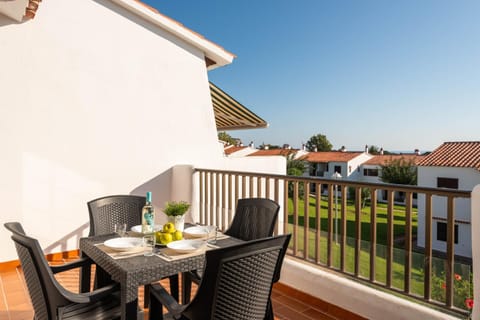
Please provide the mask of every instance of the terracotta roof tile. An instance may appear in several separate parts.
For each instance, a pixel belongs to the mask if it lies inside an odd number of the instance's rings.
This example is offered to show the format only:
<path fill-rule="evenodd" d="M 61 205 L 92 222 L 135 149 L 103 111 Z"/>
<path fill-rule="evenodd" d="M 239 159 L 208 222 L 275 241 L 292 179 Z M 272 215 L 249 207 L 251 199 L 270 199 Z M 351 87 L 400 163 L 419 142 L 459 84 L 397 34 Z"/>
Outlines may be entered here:
<path fill-rule="evenodd" d="M 378 166 L 384 165 L 391 161 L 396 160 L 404 159 L 405 161 L 409 161 L 413 160 L 415 164 L 417 164 L 426 157 L 422 155 L 410 154 L 407 154 L 403 155 L 374 155 L 374 157 L 362 164 L 367 165 L 380 165 Z"/>
<path fill-rule="evenodd" d="M 292 149 L 271 149 L 267 150 L 260 150 L 251 154 L 247 155 L 250 156 L 276 156 L 274 155 L 288 156 L 288 155 L 296 153 L 298 150 Z"/>
<path fill-rule="evenodd" d="M 246 146 L 233 146 L 231 145 L 224 148 L 224 151 L 226 155 L 229 155 L 236 152 L 244 149 L 248 147 Z"/>
<path fill-rule="evenodd" d="M 425 157 L 422 161 L 417 164 L 420 166 L 428 166 L 451 167 L 458 167 L 473 168 L 480 171 L 480 141 L 472 141 L 468 142 L 446 142 L 436 149 L 430 154 Z"/>
<path fill-rule="evenodd" d="M 330 151 L 325 151 L 323 152 L 309 152 L 308 154 L 301 158 L 301 160 L 305 160 L 311 162 L 319 163 L 328 162 L 345 162 L 349 161 L 362 154 L 362 152 L 352 152 Z"/>
<path fill-rule="evenodd" d="M 25 12 L 25 18 L 28 19 L 32 19 L 35 17 L 39 4 L 42 0 L 29 0 L 28 6 L 26 7 Z"/>

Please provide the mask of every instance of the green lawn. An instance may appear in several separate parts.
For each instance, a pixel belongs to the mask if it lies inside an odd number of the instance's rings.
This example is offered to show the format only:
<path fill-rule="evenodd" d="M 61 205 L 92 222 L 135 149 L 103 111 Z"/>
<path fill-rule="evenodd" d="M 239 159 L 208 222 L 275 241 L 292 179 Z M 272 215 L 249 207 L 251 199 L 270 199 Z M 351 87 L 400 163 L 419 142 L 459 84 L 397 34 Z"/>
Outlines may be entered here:
<path fill-rule="evenodd" d="M 386 245 L 387 233 L 387 205 L 379 202 L 377 205 L 377 243 Z M 405 206 L 394 205 L 394 238 L 403 237 L 405 233 Z M 361 239 L 365 241 L 370 241 L 370 207 L 369 205 L 362 208 L 361 221 L 362 221 L 361 234 Z M 347 237 L 355 238 L 355 207 L 351 200 L 347 200 Z M 327 231 L 328 221 L 328 202 L 323 195 L 320 203 L 321 223 L 321 231 Z M 310 197 L 309 202 L 309 226 L 314 226 L 316 217 L 315 211 L 316 201 L 315 197 Z M 304 201 L 299 199 L 298 204 L 299 225 L 304 225 Z M 417 230 L 417 209 L 413 207 L 412 214 L 412 234 L 416 236 Z M 289 213 L 292 213 L 289 217 L 289 223 L 293 223 L 293 200 L 289 198 Z M 337 222 L 340 223 L 340 219 L 341 205 L 339 200 L 337 206 L 338 214 L 338 218 Z"/>
<path fill-rule="evenodd" d="M 381 284 L 386 284 L 386 256 L 387 214 L 386 204 L 377 204 L 377 255 L 375 259 L 375 281 Z M 360 277 L 369 278 L 370 268 L 370 207 L 366 206 L 362 211 L 361 218 L 362 222 L 360 264 Z M 347 201 L 347 232 L 346 255 L 346 272 L 353 274 L 354 270 L 355 248 L 355 209 L 353 203 Z M 424 284 L 423 266 L 425 257 L 423 253 L 413 252 L 412 256 L 411 281 L 411 293 L 423 296 Z M 395 247 L 392 268 L 392 286 L 403 291 L 404 285 L 404 273 L 405 253 L 402 242 L 400 240 Z M 328 235 L 327 231 L 328 205 L 326 198 L 321 199 L 321 236 L 319 240 L 320 254 L 320 264 L 327 264 L 327 245 Z M 308 259 L 315 260 L 315 232 L 314 228 L 316 216 L 315 209 L 315 198 L 311 197 L 309 203 L 309 233 L 308 237 L 309 245 Z M 405 231 L 405 207 L 396 205 L 394 209 L 394 239 L 404 237 Z M 302 255 L 304 250 L 304 200 L 298 200 L 298 215 L 299 225 L 296 236 L 298 240 L 297 251 Z M 332 245 L 333 267 L 340 269 L 340 245 L 334 242 Z M 444 269 L 444 260 L 433 258 L 432 262 L 434 273 L 439 277 L 444 277 L 442 273 Z M 469 266 L 456 264 L 455 273 L 460 274 L 465 280 L 470 278 Z M 293 235 L 293 200 L 289 199 L 288 229 Z M 412 236 L 417 234 L 417 211 L 415 207 L 412 211 Z M 466 308 L 461 302 L 466 297 L 459 297 L 456 307 Z M 338 216 L 340 219 L 341 206 L 338 200 Z M 434 287 L 431 291 L 437 291 L 443 289 Z M 340 220 L 338 230 L 340 231 Z"/>

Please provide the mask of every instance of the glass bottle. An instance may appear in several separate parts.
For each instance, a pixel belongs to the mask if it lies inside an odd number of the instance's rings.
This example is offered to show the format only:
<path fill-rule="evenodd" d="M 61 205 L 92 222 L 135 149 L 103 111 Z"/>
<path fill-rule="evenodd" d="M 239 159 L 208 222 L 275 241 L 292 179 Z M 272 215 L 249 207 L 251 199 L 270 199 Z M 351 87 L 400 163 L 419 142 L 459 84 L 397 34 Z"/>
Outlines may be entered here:
<path fill-rule="evenodd" d="M 142 211 L 142 233 L 146 234 L 155 232 L 154 231 L 155 217 L 154 208 L 151 203 L 151 192 L 147 192 L 146 195 L 146 204 L 143 206 Z"/>

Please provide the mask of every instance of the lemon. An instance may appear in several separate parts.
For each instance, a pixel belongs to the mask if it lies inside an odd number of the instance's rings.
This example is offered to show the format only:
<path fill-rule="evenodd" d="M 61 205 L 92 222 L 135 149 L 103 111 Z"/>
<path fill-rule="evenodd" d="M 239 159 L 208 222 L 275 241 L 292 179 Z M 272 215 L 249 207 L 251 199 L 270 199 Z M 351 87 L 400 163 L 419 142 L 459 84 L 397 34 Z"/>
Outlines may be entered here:
<path fill-rule="evenodd" d="M 184 239 L 183 238 L 183 233 L 181 231 L 177 230 L 173 233 L 173 240 L 175 241 Z"/>
<path fill-rule="evenodd" d="M 174 224 L 169 222 L 170 223 L 166 223 L 163 227 L 163 232 L 172 233 L 174 233 L 176 231 L 175 226 Z"/>
<path fill-rule="evenodd" d="M 165 245 L 173 241 L 173 237 L 171 233 L 159 231 L 159 232 L 156 233 L 156 239 L 160 244 L 164 244 Z"/>

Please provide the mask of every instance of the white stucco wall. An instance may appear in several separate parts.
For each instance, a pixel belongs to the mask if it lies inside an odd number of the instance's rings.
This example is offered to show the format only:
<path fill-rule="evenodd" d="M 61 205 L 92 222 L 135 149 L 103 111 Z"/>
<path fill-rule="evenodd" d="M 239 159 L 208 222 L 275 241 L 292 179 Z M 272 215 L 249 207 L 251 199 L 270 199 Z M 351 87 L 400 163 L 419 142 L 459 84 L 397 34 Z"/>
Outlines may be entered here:
<path fill-rule="evenodd" d="M 217 139 L 206 68 L 203 53 L 122 9 L 107 0 L 50 0 L 42 2 L 34 20 L 19 24 L 4 16 L 0 16 L 0 145 L 2 152 L 0 159 L 0 195 L 2 202 L 1 221 L 20 221 L 28 233 L 37 238 L 47 253 L 76 249 L 79 237 L 88 233 L 88 220 L 87 201 L 109 194 L 142 194 L 152 190 L 154 206 L 159 210 L 171 196 L 171 167 L 178 164 L 187 164 L 199 167 L 221 167 L 225 160 Z M 18 258 L 7 231 L 0 227 L 1 254 L 0 262 Z M 247 165 L 249 171 L 255 171 L 255 164 Z"/>
<path fill-rule="evenodd" d="M 432 167 L 418 167 L 418 185 L 424 187 L 437 187 L 437 177 L 458 179 L 459 186 L 459 190 L 472 190 L 476 185 L 480 184 L 480 171 L 470 168 Z M 471 201 L 468 199 L 455 199 L 455 217 L 458 227 L 458 244 L 455 244 L 455 253 L 467 257 L 471 257 L 471 227 L 470 223 L 471 219 Z M 437 230 L 436 225 L 438 221 L 443 222 L 447 215 L 447 201 L 445 197 L 438 197 L 434 196 L 432 199 L 432 211 L 433 215 L 432 234 L 433 241 L 432 244 L 434 250 L 446 251 L 446 242 L 441 241 L 437 241 Z M 425 221 L 424 217 L 425 213 L 425 196 L 419 193 L 418 200 L 418 246 L 425 247 Z"/>

